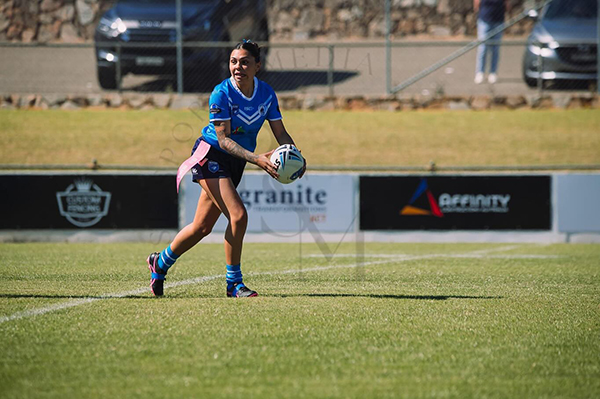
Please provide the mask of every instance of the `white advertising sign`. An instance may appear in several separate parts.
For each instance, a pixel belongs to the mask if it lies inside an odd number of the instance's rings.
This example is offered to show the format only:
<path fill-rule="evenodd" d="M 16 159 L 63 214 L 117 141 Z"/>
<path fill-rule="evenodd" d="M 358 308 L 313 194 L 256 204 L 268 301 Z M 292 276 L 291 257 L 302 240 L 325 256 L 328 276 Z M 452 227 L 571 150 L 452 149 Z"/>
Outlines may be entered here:
<path fill-rule="evenodd" d="M 249 218 L 248 233 L 288 233 L 304 231 L 337 232 L 354 231 L 355 212 L 355 196 L 358 176 L 338 174 L 310 174 L 295 182 L 287 185 L 280 184 L 265 173 L 246 173 L 238 187 L 238 192 L 248 211 Z M 192 222 L 201 190 L 198 184 L 193 183 L 187 175 L 184 181 L 184 213 L 181 218 L 185 225 Z M 228 221 L 222 216 L 212 231 L 225 231 Z"/>
<path fill-rule="evenodd" d="M 596 174 L 565 174 L 565 175 L 555 175 L 555 181 L 557 185 L 558 225 L 559 232 L 572 233 L 600 232 L 600 175 Z"/>

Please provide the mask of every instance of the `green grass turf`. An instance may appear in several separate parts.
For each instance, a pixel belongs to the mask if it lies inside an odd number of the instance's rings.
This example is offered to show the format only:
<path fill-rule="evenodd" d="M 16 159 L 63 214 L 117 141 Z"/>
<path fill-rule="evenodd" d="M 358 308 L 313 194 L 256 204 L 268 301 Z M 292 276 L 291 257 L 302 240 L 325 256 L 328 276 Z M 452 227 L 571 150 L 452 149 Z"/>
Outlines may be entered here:
<path fill-rule="evenodd" d="M 155 299 L 146 291 L 119 298 L 97 297 L 147 287 L 149 277 L 144 265 L 145 256 L 163 244 L 1 244 L 2 270 L 0 277 L 0 332 L 3 342 L 0 364 L 0 397 L 5 398 L 229 398 L 233 397 L 264 398 L 596 398 L 600 396 L 600 245 L 374 244 L 365 244 L 365 265 L 357 268 L 355 257 L 324 259 L 316 246 L 246 244 L 244 255 L 245 280 L 262 295 L 250 300 L 225 299 L 224 277 L 167 289 L 165 298 Z M 223 275 L 222 245 L 200 245 L 182 257 L 169 275 L 170 284 L 198 277 Z M 91 297 L 104 299 L 31 317 L 28 312 L 55 304 L 73 303 Z M 336 254 L 355 254 L 357 246 L 343 243 Z M 398 253 L 405 258 L 371 257 Z M 6 321 L 6 317 L 17 314 L 23 317 Z M 311 270 L 324 265 L 329 269 Z"/>
<path fill-rule="evenodd" d="M 284 111 L 284 123 L 311 165 L 386 166 L 427 166 L 431 160 L 442 166 L 466 166 L 581 165 L 600 164 L 600 110 L 523 110 L 518 111 L 460 112 L 437 111 L 423 112 L 318 112 Z M 94 158 L 102 165 L 176 166 L 188 157 L 194 142 L 207 122 L 208 111 L 123 111 L 119 110 L 45 111 L 0 110 L 0 133 L 2 140 L 0 164 L 89 164 Z M 259 137 L 259 151 L 264 152 L 277 146 L 266 123 Z"/>

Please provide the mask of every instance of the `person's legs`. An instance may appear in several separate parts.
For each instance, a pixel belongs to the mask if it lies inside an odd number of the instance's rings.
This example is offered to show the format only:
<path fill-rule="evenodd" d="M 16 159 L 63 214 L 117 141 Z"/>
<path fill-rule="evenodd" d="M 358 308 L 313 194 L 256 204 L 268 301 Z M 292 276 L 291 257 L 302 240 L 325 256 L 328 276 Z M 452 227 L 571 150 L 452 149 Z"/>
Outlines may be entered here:
<path fill-rule="evenodd" d="M 227 295 L 233 297 L 250 297 L 259 295 L 254 291 L 248 289 L 243 283 L 241 268 L 241 256 L 243 244 L 243 239 L 246 231 L 248 218 L 246 209 L 230 177 L 220 179 L 208 179 L 201 182 L 202 186 L 214 203 L 222 212 L 227 218 L 229 222 L 226 230 L 224 243 L 225 251 L 227 275 L 226 274 L 227 288 Z"/>
<path fill-rule="evenodd" d="M 487 46 L 485 43 L 479 45 L 477 50 L 476 67 L 476 73 L 481 73 L 482 75 L 485 71 L 485 68 L 487 52 Z M 478 19 L 477 22 L 477 37 L 479 41 L 486 37 L 488 30 L 488 24 Z"/>
<path fill-rule="evenodd" d="M 242 247 L 247 225 L 247 211 L 233 184 L 229 178 L 222 178 L 220 179 L 207 179 L 201 181 L 202 188 L 209 196 L 215 204 L 227 218 L 229 222 L 225 235 L 225 254 L 227 264 L 232 265 L 240 264 L 241 259 Z"/>
<path fill-rule="evenodd" d="M 497 70 L 499 62 L 500 44 L 490 45 L 491 55 L 491 59 L 490 74 L 497 74 Z M 498 43 L 502 40 L 502 32 L 500 32 L 493 36 L 491 40 Z M 498 27 L 503 24 L 501 22 L 490 27 L 490 31 Z"/>
<path fill-rule="evenodd" d="M 174 253 L 179 256 L 186 252 L 199 242 L 203 238 L 210 234 L 221 213 L 220 209 L 216 206 L 208 195 L 204 189 L 199 198 L 195 216 L 193 222 L 183 228 L 176 236 L 170 246 Z"/>
<path fill-rule="evenodd" d="M 161 252 L 157 252 L 150 254 L 147 260 L 148 266 L 151 272 L 151 287 L 155 296 L 162 296 L 165 276 L 169 270 L 180 256 L 195 245 L 203 238 L 209 234 L 221 213 L 219 209 L 212 201 L 208 195 L 203 191 L 200 196 L 198 203 L 194 221 L 182 229 L 176 236 L 170 245 Z"/>

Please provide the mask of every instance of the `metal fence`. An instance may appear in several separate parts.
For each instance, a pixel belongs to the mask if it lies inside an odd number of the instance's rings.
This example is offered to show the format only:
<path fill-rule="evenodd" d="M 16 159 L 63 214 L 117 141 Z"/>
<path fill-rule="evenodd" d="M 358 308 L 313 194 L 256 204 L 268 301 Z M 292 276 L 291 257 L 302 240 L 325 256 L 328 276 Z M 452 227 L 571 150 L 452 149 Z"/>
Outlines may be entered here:
<path fill-rule="evenodd" d="M 82 44 L 29 44 L 0 42 L 0 93 L 100 93 L 108 91 L 151 92 L 210 92 L 216 83 L 228 76 L 227 61 L 229 49 L 242 37 L 254 38 L 263 45 L 263 70 L 258 76 L 273 86 L 279 94 L 298 93 L 320 95 L 383 95 L 394 93 L 413 95 L 441 95 L 452 96 L 485 94 L 508 95 L 541 95 L 545 91 L 597 91 L 599 26 L 596 0 L 575 0 L 590 7 L 574 39 L 565 34 L 558 39 L 533 35 L 528 39 L 513 39 L 495 40 L 494 34 L 527 17 L 528 9 L 478 40 L 446 40 L 428 41 L 392 38 L 390 0 L 382 1 L 387 23 L 385 40 L 352 42 L 299 42 L 283 43 L 268 41 L 268 27 L 262 26 L 265 15 L 253 13 L 251 18 L 233 23 L 237 33 L 227 33 L 210 18 L 190 22 L 189 2 L 177 0 L 175 21 L 148 17 L 122 18 L 116 14 L 106 14 L 97 26 L 95 42 Z M 499 46 L 499 64 L 496 82 L 476 84 L 474 80 L 478 45 L 484 43 Z M 550 1 L 533 8 L 542 12 L 542 20 Z M 229 15 L 244 15 L 243 10 L 222 10 Z"/>

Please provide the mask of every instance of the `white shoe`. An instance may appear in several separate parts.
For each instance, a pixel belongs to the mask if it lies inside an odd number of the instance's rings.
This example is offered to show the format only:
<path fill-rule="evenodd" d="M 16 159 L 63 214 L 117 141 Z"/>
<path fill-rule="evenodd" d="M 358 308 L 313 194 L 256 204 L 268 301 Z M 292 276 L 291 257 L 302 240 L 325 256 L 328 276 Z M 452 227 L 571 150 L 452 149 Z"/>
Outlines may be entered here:
<path fill-rule="evenodd" d="M 488 83 L 491 84 L 495 84 L 497 81 L 497 74 L 493 73 L 490 73 L 488 77 Z"/>
<path fill-rule="evenodd" d="M 483 82 L 484 78 L 484 74 L 481 72 L 477 72 L 475 76 L 474 81 L 475 84 L 481 84 Z"/>

